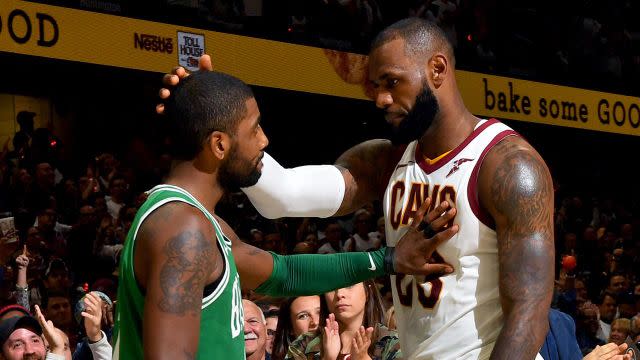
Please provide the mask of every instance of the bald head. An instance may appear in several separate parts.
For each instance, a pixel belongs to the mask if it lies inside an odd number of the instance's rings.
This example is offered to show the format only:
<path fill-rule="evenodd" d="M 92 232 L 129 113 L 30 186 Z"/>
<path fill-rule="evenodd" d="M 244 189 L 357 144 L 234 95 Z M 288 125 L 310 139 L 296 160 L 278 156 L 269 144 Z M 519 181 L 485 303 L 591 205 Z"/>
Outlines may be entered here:
<path fill-rule="evenodd" d="M 436 52 L 444 53 L 449 60 L 452 66 L 455 66 L 455 60 L 453 48 L 446 35 L 435 23 L 419 18 L 412 17 L 398 21 L 383 30 L 373 41 L 371 47 L 370 52 L 391 41 L 398 39 L 403 39 L 405 46 L 405 55 L 412 58 L 415 61 L 426 61 L 430 56 Z"/>

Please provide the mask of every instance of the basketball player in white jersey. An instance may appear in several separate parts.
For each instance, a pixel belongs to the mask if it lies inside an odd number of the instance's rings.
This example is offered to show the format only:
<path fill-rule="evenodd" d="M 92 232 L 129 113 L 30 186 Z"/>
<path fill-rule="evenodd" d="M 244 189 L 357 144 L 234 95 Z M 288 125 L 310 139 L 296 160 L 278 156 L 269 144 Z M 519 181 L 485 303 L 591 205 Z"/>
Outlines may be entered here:
<path fill-rule="evenodd" d="M 411 217 L 428 196 L 435 204 L 447 201 L 455 207 L 457 214 L 453 222 L 459 225 L 459 234 L 440 247 L 433 261 L 451 263 L 455 272 L 438 278 L 392 275 L 393 297 L 403 355 L 409 359 L 537 359 L 549 327 L 547 317 L 551 301 L 554 274 L 553 215 L 553 191 L 551 177 L 543 159 L 522 137 L 498 121 L 478 119 L 465 107 L 456 83 L 453 50 L 444 33 L 436 25 L 417 18 L 399 21 L 386 29 L 374 41 L 369 57 L 369 78 L 375 89 L 375 102 L 395 129 L 393 140 L 371 140 L 351 148 L 340 157 L 334 166 L 309 166 L 286 170 L 265 153 L 263 173 L 258 184 L 244 190 L 259 211 L 266 217 L 305 216 L 326 217 L 351 213 L 372 200 L 383 199 L 387 244 L 392 247 L 409 228 Z M 165 77 L 165 85 L 176 84 L 184 73 L 182 68 Z M 163 89 L 160 96 L 168 96 L 168 90 Z"/>

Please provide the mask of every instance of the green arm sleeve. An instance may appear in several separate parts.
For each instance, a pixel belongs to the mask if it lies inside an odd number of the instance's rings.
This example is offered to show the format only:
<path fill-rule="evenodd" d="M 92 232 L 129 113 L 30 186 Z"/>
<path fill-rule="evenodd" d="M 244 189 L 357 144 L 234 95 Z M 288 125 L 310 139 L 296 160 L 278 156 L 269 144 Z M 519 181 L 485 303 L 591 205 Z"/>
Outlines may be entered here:
<path fill-rule="evenodd" d="M 255 291 L 258 293 L 277 297 L 282 296 L 297 296 L 322 294 L 336 289 L 346 287 L 373 278 L 387 274 L 383 268 L 385 248 L 376 251 L 368 252 L 358 252 L 334 254 L 307 254 L 284 256 L 272 253 L 274 264 L 273 271 L 269 279 L 259 286 Z"/>

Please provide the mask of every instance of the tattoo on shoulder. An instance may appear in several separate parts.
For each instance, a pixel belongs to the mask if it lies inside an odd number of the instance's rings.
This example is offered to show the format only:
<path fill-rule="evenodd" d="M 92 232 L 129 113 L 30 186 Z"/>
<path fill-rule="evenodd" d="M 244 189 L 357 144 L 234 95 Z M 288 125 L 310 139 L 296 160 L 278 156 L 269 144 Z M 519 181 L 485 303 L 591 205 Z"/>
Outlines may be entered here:
<path fill-rule="evenodd" d="M 195 315 L 200 311 L 202 298 L 202 291 L 208 277 L 213 270 L 214 246 L 201 231 L 184 231 L 170 239 L 166 244 L 163 250 L 168 258 L 162 267 L 160 277 L 160 285 L 162 292 L 162 296 L 158 305 L 162 311 L 178 315 Z"/>
<path fill-rule="evenodd" d="M 496 209 L 511 220 L 507 235 L 521 235 L 534 232 L 543 234 L 551 239 L 549 224 L 553 210 L 551 201 L 552 195 L 552 186 L 547 169 L 540 159 L 530 152 L 516 149 L 511 145 L 506 145 L 511 151 L 503 147 L 504 157 L 496 169 L 495 180 L 491 186 L 491 195 Z"/>

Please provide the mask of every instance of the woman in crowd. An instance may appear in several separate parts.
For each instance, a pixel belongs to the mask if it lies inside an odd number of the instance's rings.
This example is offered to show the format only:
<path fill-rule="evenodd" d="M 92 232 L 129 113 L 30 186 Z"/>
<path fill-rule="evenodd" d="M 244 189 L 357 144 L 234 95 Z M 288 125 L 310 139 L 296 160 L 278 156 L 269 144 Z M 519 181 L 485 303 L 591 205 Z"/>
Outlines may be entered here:
<path fill-rule="evenodd" d="M 319 325 L 321 301 L 319 296 L 316 295 L 312 296 L 305 296 L 289 298 L 280 305 L 278 324 L 273 342 L 273 351 L 270 357 L 274 360 L 281 360 L 285 358 L 290 345 L 293 341 L 304 333 L 317 331 Z"/>
<path fill-rule="evenodd" d="M 320 329 L 312 333 L 305 334 L 294 341 L 289 348 L 287 358 L 299 360 L 312 358 L 326 360 L 347 359 L 356 360 L 367 359 L 379 360 L 390 360 L 400 358 L 399 343 L 397 334 L 383 326 L 384 316 L 384 309 L 380 295 L 373 279 L 361 283 L 324 294 L 321 300 L 321 320 Z"/>

